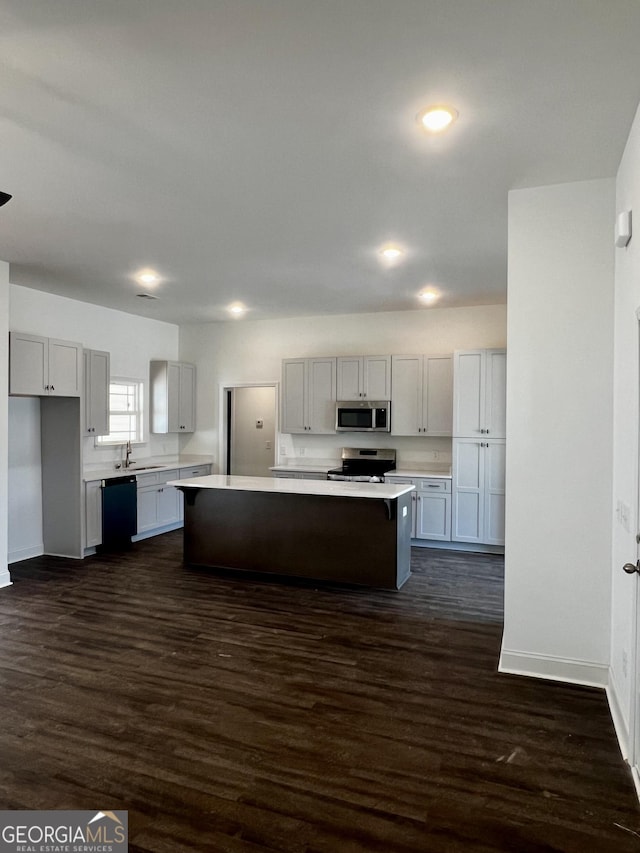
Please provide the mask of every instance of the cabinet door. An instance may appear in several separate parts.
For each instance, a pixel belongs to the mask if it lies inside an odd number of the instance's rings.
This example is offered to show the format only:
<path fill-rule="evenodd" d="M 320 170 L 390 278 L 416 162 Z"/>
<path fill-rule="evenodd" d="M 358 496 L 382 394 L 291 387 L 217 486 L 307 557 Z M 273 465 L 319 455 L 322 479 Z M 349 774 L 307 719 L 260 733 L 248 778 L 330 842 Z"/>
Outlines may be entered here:
<path fill-rule="evenodd" d="M 392 360 L 392 376 L 393 398 L 391 413 L 391 434 L 396 435 L 417 435 L 422 433 L 422 407 L 423 359 L 422 355 L 393 355 Z"/>
<path fill-rule="evenodd" d="M 363 373 L 364 377 L 363 396 L 369 400 L 380 401 L 391 400 L 391 356 L 365 356 L 363 359 Z"/>
<path fill-rule="evenodd" d="M 9 393 L 15 395 L 42 396 L 48 394 L 48 339 L 43 337 L 21 333 L 10 332 L 10 360 Z"/>
<path fill-rule="evenodd" d="M 323 434 L 335 433 L 336 407 L 336 358 L 314 358 L 308 360 L 307 373 L 308 390 L 307 394 L 308 406 L 308 416 L 307 425 L 312 433 Z"/>
<path fill-rule="evenodd" d="M 282 365 L 282 393 L 281 432 L 286 433 L 305 433 L 306 421 L 305 413 L 306 369 L 306 359 L 285 359 Z"/>
<path fill-rule="evenodd" d="M 183 363 L 180 367 L 180 390 L 179 394 L 180 402 L 180 413 L 179 424 L 181 432 L 195 432 L 195 383 L 196 369 L 194 365 Z"/>
<path fill-rule="evenodd" d="M 151 485 L 137 488 L 137 532 L 139 534 L 158 527 L 158 514 L 157 501 L 158 485 Z"/>
<path fill-rule="evenodd" d="M 49 375 L 48 380 L 49 388 L 48 393 L 53 396 L 80 397 L 82 386 L 82 344 L 54 339 L 48 339 L 48 353 Z"/>
<path fill-rule="evenodd" d="M 417 505 L 417 493 L 415 490 L 411 492 L 411 511 L 412 515 L 411 522 L 411 538 L 416 538 L 416 527 Z M 396 477 L 385 475 L 385 482 L 392 484 L 404 484 L 415 485 L 415 481 L 412 478 Z"/>
<path fill-rule="evenodd" d="M 181 420 L 180 397 L 181 373 L 181 364 L 177 362 L 168 362 L 167 367 L 167 375 L 166 379 L 167 383 L 166 393 L 167 401 L 167 416 L 168 432 L 173 433 L 180 432 Z"/>
<path fill-rule="evenodd" d="M 93 547 L 102 544 L 102 494 L 101 481 L 93 481 L 85 483 L 85 547 Z"/>
<path fill-rule="evenodd" d="M 491 438 L 505 438 L 506 434 L 506 350 L 489 350 L 486 354 L 486 361 L 485 376 L 486 380 L 485 401 L 485 421 L 483 425 Z"/>
<path fill-rule="evenodd" d="M 179 491 L 173 486 L 164 485 L 159 487 L 156 493 L 157 497 L 157 526 L 162 526 L 177 522 L 180 518 L 180 512 Z"/>
<path fill-rule="evenodd" d="M 471 437 L 479 435 L 484 425 L 485 404 L 483 379 L 485 362 L 484 351 L 478 350 L 454 353 L 454 436 Z"/>
<path fill-rule="evenodd" d="M 484 535 L 484 448 L 479 439 L 454 439 L 453 446 L 453 496 L 452 519 L 452 541 L 482 543 Z"/>
<path fill-rule="evenodd" d="M 107 435 L 109 431 L 109 392 L 110 370 L 110 354 L 106 352 L 90 350 L 84 350 L 85 435 Z"/>
<path fill-rule="evenodd" d="M 451 541 L 451 496 L 446 493 L 436 493 L 432 494 L 421 490 L 417 495 L 416 538 L 446 541 Z"/>
<path fill-rule="evenodd" d="M 422 433 L 431 436 L 448 436 L 452 435 L 453 411 L 453 356 L 430 356 L 424 355 L 422 401 Z M 392 409 L 392 418 L 395 407 L 395 386 L 393 387 L 394 401 Z"/>
<path fill-rule="evenodd" d="M 345 401 L 356 400 L 363 396 L 364 391 L 363 366 L 363 359 L 360 357 L 339 357 L 337 360 L 337 396 L 338 400 Z"/>
<path fill-rule="evenodd" d="M 486 544 L 499 545 L 504 545 L 505 539 L 505 451 L 506 447 L 504 441 L 486 441 L 484 449 L 484 474 L 485 492 L 484 533 L 483 540 Z"/>

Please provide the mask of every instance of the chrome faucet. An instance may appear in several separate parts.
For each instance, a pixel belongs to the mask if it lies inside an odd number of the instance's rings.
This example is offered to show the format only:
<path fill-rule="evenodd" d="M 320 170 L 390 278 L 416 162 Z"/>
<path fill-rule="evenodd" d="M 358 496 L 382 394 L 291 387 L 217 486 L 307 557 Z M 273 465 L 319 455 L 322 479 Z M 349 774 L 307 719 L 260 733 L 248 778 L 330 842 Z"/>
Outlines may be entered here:
<path fill-rule="evenodd" d="M 134 460 L 130 458 L 132 452 L 131 443 L 130 441 L 127 441 L 126 446 L 126 451 L 124 464 L 124 468 L 129 468 L 131 464 Z"/>

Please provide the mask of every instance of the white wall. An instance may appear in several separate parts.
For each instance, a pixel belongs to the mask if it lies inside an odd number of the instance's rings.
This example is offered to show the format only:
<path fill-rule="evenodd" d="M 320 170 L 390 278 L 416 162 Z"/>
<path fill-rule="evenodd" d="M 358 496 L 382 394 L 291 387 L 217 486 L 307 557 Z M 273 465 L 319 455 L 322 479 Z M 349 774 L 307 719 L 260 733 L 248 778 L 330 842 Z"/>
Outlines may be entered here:
<path fill-rule="evenodd" d="M 622 573 L 621 566 L 626 562 L 634 562 L 637 555 L 635 535 L 638 529 L 638 439 L 640 374 L 638 368 L 640 345 L 636 312 L 640 305 L 640 186 L 640 111 L 636 118 L 623 155 L 616 182 L 616 212 L 634 210 L 636 234 L 626 248 L 615 249 L 615 352 L 614 375 L 614 449 L 613 504 L 615 510 L 620 502 L 629 508 L 627 525 L 619 513 L 614 516 L 612 563 L 612 624 L 610 693 L 614 710 L 618 712 L 617 727 L 625 754 L 628 746 L 631 712 L 631 678 L 634 661 L 634 636 L 633 605 L 638 579 Z"/>
<path fill-rule="evenodd" d="M 501 665 L 504 670 L 605 685 L 608 677 L 610 630 L 612 504 L 613 262 L 614 180 L 598 180 L 514 191 L 509 196 L 508 277 L 508 320 L 505 621 Z"/>
<path fill-rule="evenodd" d="M 177 325 L 160 322 L 18 286 L 10 285 L 9 290 L 9 328 L 13 330 L 80 342 L 87 348 L 110 351 L 111 357 L 111 376 L 144 380 L 148 399 L 149 363 L 151 359 L 177 360 L 179 332 Z M 20 525 L 10 527 L 8 548 L 11 561 L 42 553 L 42 528 L 40 482 L 40 461 L 37 439 L 39 408 L 36 400 L 26 402 L 20 398 L 10 398 L 11 424 L 9 450 L 9 515 L 13 520 L 20 511 Z M 145 444 L 136 449 L 137 458 L 178 453 L 178 436 L 154 436 L 149 434 L 147 421 Z M 96 448 L 93 438 L 83 438 L 84 465 L 110 465 L 121 456 L 122 448 Z"/>
<path fill-rule="evenodd" d="M 219 425 L 220 387 L 247 382 L 280 382 L 282 358 L 362 354 L 445 353 L 464 348 L 505 346 L 506 340 L 506 305 L 494 305 L 469 308 L 443 309 L 434 308 L 414 311 L 257 321 L 245 320 L 185 326 L 180 329 L 180 351 L 182 360 L 196 363 L 198 368 L 197 417 L 198 431 L 185 443 L 185 451 L 218 455 L 220 446 Z M 358 446 L 395 446 L 400 463 L 420 462 L 425 447 L 441 451 L 441 459 L 447 461 L 451 445 L 450 439 L 401 438 L 376 434 L 364 434 L 358 437 Z M 285 448 L 287 457 L 297 457 L 303 449 L 306 459 L 338 459 L 340 447 L 346 443 L 344 435 L 328 436 L 281 436 L 279 444 Z"/>
<path fill-rule="evenodd" d="M 10 583 L 10 576 L 7 569 L 8 531 L 8 426 L 8 342 L 9 320 L 9 264 L 0 260 L 0 587 Z"/>

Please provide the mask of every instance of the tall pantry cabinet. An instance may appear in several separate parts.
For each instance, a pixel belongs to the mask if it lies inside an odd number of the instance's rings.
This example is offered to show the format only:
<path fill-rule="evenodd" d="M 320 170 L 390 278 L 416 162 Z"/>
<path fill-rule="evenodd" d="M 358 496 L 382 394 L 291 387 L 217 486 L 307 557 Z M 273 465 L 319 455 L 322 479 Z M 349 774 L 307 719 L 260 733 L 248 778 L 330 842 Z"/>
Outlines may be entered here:
<path fill-rule="evenodd" d="M 454 354 L 453 480 L 452 541 L 490 545 L 504 545 L 506 400 L 506 352 L 503 348 L 459 351 Z"/>

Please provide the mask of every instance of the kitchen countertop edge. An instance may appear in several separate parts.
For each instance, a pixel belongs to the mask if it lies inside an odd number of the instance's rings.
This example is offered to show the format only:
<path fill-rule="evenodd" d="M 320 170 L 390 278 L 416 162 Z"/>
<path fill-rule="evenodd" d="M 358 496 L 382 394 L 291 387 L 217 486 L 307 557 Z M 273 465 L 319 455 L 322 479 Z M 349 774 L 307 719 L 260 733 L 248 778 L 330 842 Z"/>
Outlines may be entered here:
<path fill-rule="evenodd" d="M 287 494 L 314 495 L 392 500 L 414 490 L 414 485 L 379 483 L 366 483 L 320 480 L 301 480 L 281 478 L 262 477 L 231 476 L 219 474 L 181 480 L 171 481 L 167 484 L 183 488 L 194 488 L 261 492 Z"/>

